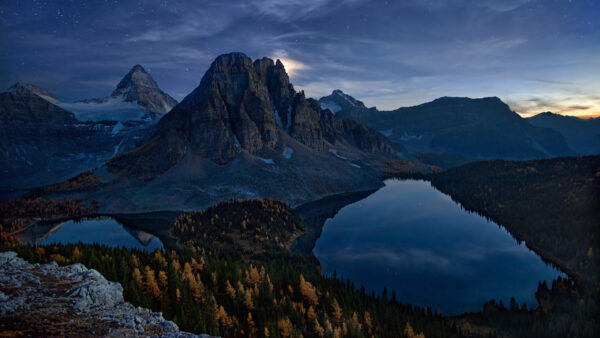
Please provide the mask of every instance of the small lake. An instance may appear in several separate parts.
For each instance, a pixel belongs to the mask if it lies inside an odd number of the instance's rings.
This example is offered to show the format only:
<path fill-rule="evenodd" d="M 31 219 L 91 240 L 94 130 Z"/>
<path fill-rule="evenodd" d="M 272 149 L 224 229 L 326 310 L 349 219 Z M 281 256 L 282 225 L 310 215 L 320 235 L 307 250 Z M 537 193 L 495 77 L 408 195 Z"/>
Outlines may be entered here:
<path fill-rule="evenodd" d="M 358 289 L 363 284 L 369 293 L 373 290 L 380 295 L 385 286 L 389 297 L 394 289 L 398 301 L 440 310 L 443 314 L 451 315 L 480 310 L 485 302 L 492 299 L 501 300 L 507 306 L 512 296 L 519 304 L 526 303 L 530 308 L 537 305 L 534 295 L 540 281 L 550 282 L 563 274 L 545 262 L 523 244 L 519 244 L 505 229 L 479 215 L 465 211 L 448 196 L 433 188 L 428 182 L 412 180 L 387 180 L 386 186 L 364 199 L 344 207 L 332 218 L 327 220 L 313 252 L 320 262 L 324 274 L 331 276 L 335 270 L 339 278 L 351 280 Z"/>
<path fill-rule="evenodd" d="M 56 243 L 63 243 L 63 244 L 80 242 L 88 244 L 96 243 L 106 245 L 112 247 L 124 247 L 141 249 L 151 252 L 157 249 L 163 250 L 163 244 L 159 238 L 147 232 L 140 230 L 123 226 L 113 218 L 109 217 L 102 217 L 98 218 L 90 218 L 79 220 L 71 220 L 57 224 L 49 225 L 35 225 L 27 229 L 18 235 L 19 240 L 24 243 L 44 245 Z"/>

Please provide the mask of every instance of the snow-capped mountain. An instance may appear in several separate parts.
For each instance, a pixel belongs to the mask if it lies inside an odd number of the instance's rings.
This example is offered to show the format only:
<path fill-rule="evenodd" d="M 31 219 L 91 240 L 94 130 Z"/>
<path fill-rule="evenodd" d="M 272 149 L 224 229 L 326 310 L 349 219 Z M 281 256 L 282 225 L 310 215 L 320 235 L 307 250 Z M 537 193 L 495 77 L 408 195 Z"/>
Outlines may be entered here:
<path fill-rule="evenodd" d="M 323 97 L 318 100 L 320 104 L 322 109 L 328 109 L 334 113 L 334 114 L 342 110 L 359 109 L 366 109 L 366 107 L 362 101 L 357 100 L 351 96 L 346 94 L 340 90 L 336 89 L 328 96 Z"/>
<path fill-rule="evenodd" d="M 113 120 L 122 122 L 131 120 L 144 121 L 156 121 L 176 105 L 177 101 L 160 89 L 156 82 L 146 70 L 140 65 L 135 65 L 124 77 L 118 84 L 116 88 L 109 96 L 102 98 L 87 99 L 71 103 L 57 102 L 58 105 L 65 109 L 73 112 L 79 120 L 86 121 L 92 121 Z"/>
<path fill-rule="evenodd" d="M 11 196 L 12 192 L 61 181 L 83 171 L 99 166 L 111 157 L 122 151 L 130 150 L 154 125 L 138 121 L 117 121 L 83 122 L 77 119 L 73 113 L 59 106 L 60 100 L 50 92 L 29 84 L 17 83 L 0 95 L 0 195 Z"/>
<path fill-rule="evenodd" d="M 180 210 L 201 208 L 232 197 L 246 198 L 266 197 L 279 199 L 295 205 L 333 194 L 374 189 L 382 185 L 380 178 L 383 172 L 398 169 L 392 164 L 405 159 L 382 135 L 353 121 L 340 119 L 327 110 L 322 110 L 317 101 L 294 89 L 282 63 L 266 58 L 253 60 L 241 53 L 231 53 L 217 57 L 196 88 L 156 124 L 153 133 L 139 142 L 135 148 L 111 158 L 105 165 L 88 174 L 98 179 L 86 197 L 98 201 L 102 212 L 142 212 L 156 210 Z M 62 191 L 52 186 L 53 194 L 60 195 Z"/>

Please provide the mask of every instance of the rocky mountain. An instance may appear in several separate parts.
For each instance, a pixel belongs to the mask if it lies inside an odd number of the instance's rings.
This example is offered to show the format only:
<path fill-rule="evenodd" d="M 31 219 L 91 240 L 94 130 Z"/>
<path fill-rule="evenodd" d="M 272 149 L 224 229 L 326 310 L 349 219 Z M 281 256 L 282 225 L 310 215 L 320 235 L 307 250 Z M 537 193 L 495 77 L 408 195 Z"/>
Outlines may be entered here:
<path fill-rule="evenodd" d="M 0 177 L 0 190 L 3 194 L 61 181 L 81 172 L 100 165 L 120 151 L 129 149 L 148 132 L 149 127 L 138 121 L 120 122 L 115 121 L 89 122 L 80 122 L 73 113 L 64 109 L 52 102 L 58 101 L 54 95 L 32 85 L 17 83 L 6 92 L 0 93 Z"/>
<path fill-rule="evenodd" d="M 40 123 L 63 124 L 72 124 L 78 122 L 74 114 L 52 103 L 44 98 L 56 98 L 53 94 L 32 85 L 19 82 L 9 88 L 6 92 L 0 93 L 0 120 L 3 126 L 10 123 Z"/>
<path fill-rule="evenodd" d="M 566 140 L 569 146 L 581 155 L 589 155 L 600 154 L 600 118 L 588 119 L 583 119 L 573 116 L 566 116 L 549 112 L 545 112 L 526 119 L 531 125 L 548 128 L 558 131 Z"/>
<path fill-rule="evenodd" d="M 43 265 L 29 263 L 18 257 L 15 252 L 1 252 L 0 257 L 0 311 L 1 328 L 4 333 L 21 332 L 17 335 L 40 336 L 98 336 L 121 337 L 126 336 L 193 337 L 208 338 L 208 335 L 197 335 L 180 331 L 176 324 L 163 318 L 162 313 L 135 306 L 123 300 L 123 288 L 119 283 L 107 281 L 99 272 L 79 264 L 61 267 L 55 262 Z"/>
<path fill-rule="evenodd" d="M 319 101 L 322 109 L 328 109 L 335 113 L 341 110 L 347 111 L 358 110 L 366 110 L 367 108 L 362 101 L 357 100 L 351 96 L 344 93 L 341 90 L 337 89 L 332 92 L 331 95 L 320 98 Z"/>
<path fill-rule="evenodd" d="M 528 159 L 571 155 L 575 154 L 561 134 L 552 129 L 534 126 L 514 112 L 506 104 L 496 97 L 476 99 L 456 97 L 443 97 L 433 101 L 412 107 L 405 107 L 390 111 L 384 111 L 353 104 L 350 109 L 340 109 L 335 115 L 339 117 L 351 119 L 378 130 L 394 142 L 402 144 L 411 151 L 423 153 L 438 153 L 475 159 L 491 159 L 495 158 L 512 159 Z M 341 107 L 348 101 L 347 94 L 334 94 L 321 99 L 321 103 L 336 104 Z"/>
<path fill-rule="evenodd" d="M 403 158 L 382 135 L 353 121 L 341 119 L 330 112 L 322 109 L 317 101 L 306 97 L 303 92 L 296 92 L 281 62 L 265 58 L 253 61 L 241 52 L 218 56 L 204 75 L 198 87 L 159 121 L 153 134 L 145 139 L 133 150 L 117 155 L 93 173 L 103 188 L 89 187 L 85 196 L 100 201 L 103 211 L 134 211 L 195 209 L 232 197 L 269 197 L 279 199 L 294 205 L 336 193 L 365 190 L 381 186 L 380 175 L 385 164 Z"/>
<path fill-rule="evenodd" d="M 53 101 L 58 102 L 60 101 L 55 95 L 43 89 L 33 85 L 21 82 L 17 82 L 17 83 L 10 87 L 7 91 L 19 96 L 26 95 L 30 93 L 36 94 L 39 97 L 46 100 L 46 101 L 53 102 Z"/>
<path fill-rule="evenodd" d="M 82 100 L 72 103 L 57 102 L 57 104 L 66 109 L 75 113 L 76 117 L 83 121 L 94 121 L 109 120 L 124 121 L 131 120 L 156 121 L 176 105 L 177 101 L 161 90 L 156 82 L 146 70 L 140 65 L 135 65 L 123 78 L 118 84 L 115 90 L 108 97 Z"/>

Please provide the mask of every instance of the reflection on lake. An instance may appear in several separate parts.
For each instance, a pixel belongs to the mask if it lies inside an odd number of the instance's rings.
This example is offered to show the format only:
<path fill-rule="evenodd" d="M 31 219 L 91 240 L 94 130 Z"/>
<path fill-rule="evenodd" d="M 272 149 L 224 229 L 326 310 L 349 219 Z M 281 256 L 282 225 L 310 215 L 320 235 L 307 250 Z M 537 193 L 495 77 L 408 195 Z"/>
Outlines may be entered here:
<path fill-rule="evenodd" d="M 394 290 L 398 300 L 407 303 L 439 309 L 445 314 L 455 314 L 480 310 L 484 302 L 492 299 L 501 300 L 507 305 L 513 295 L 519 304 L 524 302 L 531 306 L 536 306 L 534 294 L 540 281 L 550 281 L 563 274 L 544 262 L 523 244 L 519 244 L 506 230 L 478 215 L 465 211 L 448 196 L 438 191 L 427 182 L 411 180 L 402 181 L 388 180 L 385 187 L 366 198 L 342 208 L 339 213 L 325 223 L 321 237 L 317 240 L 314 253 L 321 263 L 323 272 L 329 276 L 336 270 L 338 277 L 351 280 L 358 287 L 364 285 L 368 291 L 375 290 L 378 294 L 387 286 L 389 296 Z"/>
<path fill-rule="evenodd" d="M 123 226 L 113 218 L 106 217 L 77 220 L 70 220 L 59 224 L 47 225 L 35 225 L 18 234 L 19 240 L 23 243 L 47 245 L 45 244 L 62 243 L 64 244 L 81 242 L 90 244 L 95 243 L 106 245 L 112 247 L 124 247 L 142 249 L 148 251 L 153 251 L 157 249 L 163 249 L 163 244 L 160 239 L 147 232 Z"/>

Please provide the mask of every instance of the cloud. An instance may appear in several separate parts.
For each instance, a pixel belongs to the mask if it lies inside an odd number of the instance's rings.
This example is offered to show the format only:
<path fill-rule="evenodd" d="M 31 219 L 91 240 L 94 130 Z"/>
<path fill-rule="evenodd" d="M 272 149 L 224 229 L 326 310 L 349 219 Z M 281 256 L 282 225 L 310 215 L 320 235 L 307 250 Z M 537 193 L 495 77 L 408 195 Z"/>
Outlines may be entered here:
<path fill-rule="evenodd" d="M 274 60 L 279 59 L 283 64 L 288 74 L 291 78 L 297 75 L 301 72 L 305 70 L 310 69 L 310 67 L 301 61 L 293 59 L 294 58 L 289 57 L 288 52 L 284 50 L 275 50 L 272 57 Z"/>
<path fill-rule="evenodd" d="M 574 96 L 542 97 L 530 97 L 519 100 L 507 99 L 506 101 L 509 106 L 520 114 L 525 117 L 529 117 L 545 111 L 549 111 L 565 115 L 582 116 L 595 116 L 600 114 L 600 101 L 596 95 L 575 95 Z"/>
<path fill-rule="evenodd" d="M 302 19 L 308 16 L 316 17 L 320 17 L 341 6 L 351 4 L 358 3 L 360 0 L 281 0 L 250 0 L 249 3 L 259 15 L 273 17 L 279 20 L 286 21 L 297 19 Z"/>
<path fill-rule="evenodd" d="M 435 0 L 377 1 L 355 0 L 231 0 L 226 2 L 209 0 L 168 2 L 158 0 L 109 2 L 87 1 L 73 7 L 65 0 L 47 2 L 7 0 L 3 2 L 0 17 L 5 38 L 0 40 L 0 85 L 8 86 L 18 80 L 33 79 L 62 97 L 75 99 L 99 95 L 107 89 L 86 80 L 120 76 L 134 64 L 139 63 L 150 69 L 161 87 L 171 93 L 185 93 L 192 90 L 215 57 L 222 53 L 241 51 L 254 58 L 268 56 L 282 59 L 296 87 L 306 90 L 309 95 L 319 97 L 338 87 L 371 106 L 388 109 L 425 102 L 440 96 L 498 96 L 512 100 L 519 111 L 528 112 L 549 109 L 581 114 L 597 113 L 599 105 L 589 94 L 600 90 L 596 74 L 600 63 L 589 55 L 597 55 L 600 50 L 595 33 L 600 27 L 596 18 L 600 4 L 592 1 L 573 2 L 514 0 Z M 554 99 L 545 103 L 527 100 L 531 98 Z M 57 9 L 66 15 L 57 16 Z"/>
<path fill-rule="evenodd" d="M 184 11 L 173 12 L 166 14 L 164 18 L 159 18 L 151 27 L 144 29 L 130 37 L 126 38 L 126 42 L 157 42 L 184 41 L 193 38 L 204 38 L 212 36 L 222 31 L 228 27 L 239 17 L 240 13 L 234 6 L 229 8 L 225 6 L 205 6 L 207 7 L 191 8 Z"/>
<path fill-rule="evenodd" d="M 573 105 L 568 107 L 569 110 L 587 110 L 591 108 L 591 106 L 587 105 Z"/>

